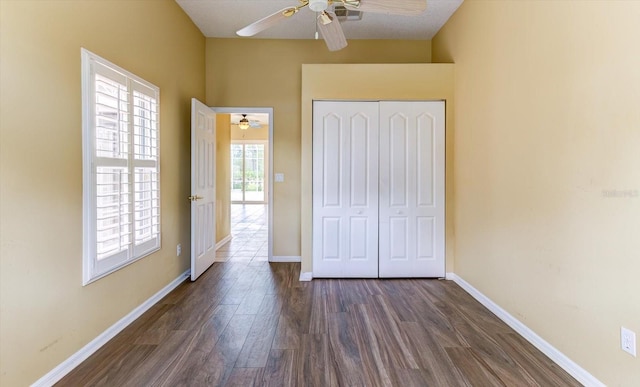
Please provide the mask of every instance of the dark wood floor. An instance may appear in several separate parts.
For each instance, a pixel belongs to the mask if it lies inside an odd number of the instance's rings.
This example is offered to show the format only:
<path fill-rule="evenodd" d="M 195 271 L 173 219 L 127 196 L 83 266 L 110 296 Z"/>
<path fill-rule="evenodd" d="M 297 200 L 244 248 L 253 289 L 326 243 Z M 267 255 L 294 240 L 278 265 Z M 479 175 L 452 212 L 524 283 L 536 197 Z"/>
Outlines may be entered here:
<path fill-rule="evenodd" d="M 580 386 L 577 382 L 452 282 L 435 280 L 314 280 L 310 282 L 298 282 L 299 264 L 257 261 L 243 262 L 215 263 L 196 283 L 185 282 L 58 383 L 63 386 L 397 386 Z"/>

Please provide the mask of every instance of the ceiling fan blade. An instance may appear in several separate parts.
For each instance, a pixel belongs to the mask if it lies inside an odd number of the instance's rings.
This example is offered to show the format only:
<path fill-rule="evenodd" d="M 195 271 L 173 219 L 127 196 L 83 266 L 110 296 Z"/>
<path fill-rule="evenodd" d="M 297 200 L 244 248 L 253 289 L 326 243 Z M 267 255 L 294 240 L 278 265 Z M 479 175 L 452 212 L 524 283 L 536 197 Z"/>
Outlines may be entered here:
<path fill-rule="evenodd" d="M 360 11 L 365 12 L 379 13 L 399 15 L 418 15 L 425 11 L 427 6 L 427 0 L 360 0 L 359 6 L 354 8 Z M 355 7 L 350 7 L 348 2 L 345 2 L 345 6 L 353 8 Z"/>
<path fill-rule="evenodd" d="M 299 11 L 297 7 L 288 7 L 261 19 L 237 31 L 236 34 L 240 36 L 246 37 L 253 36 L 273 26 L 283 20 L 288 18 L 292 16 Z"/>
<path fill-rule="evenodd" d="M 336 51 L 340 50 L 344 48 L 348 45 L 342 28 L 334 12 L 326 11 L 324 12 L 329 15 L 332 20 L 329 24 L 324 24 L 320 16 L 317 21 L 317 25 L 327 46 L 330 51 Z"/>

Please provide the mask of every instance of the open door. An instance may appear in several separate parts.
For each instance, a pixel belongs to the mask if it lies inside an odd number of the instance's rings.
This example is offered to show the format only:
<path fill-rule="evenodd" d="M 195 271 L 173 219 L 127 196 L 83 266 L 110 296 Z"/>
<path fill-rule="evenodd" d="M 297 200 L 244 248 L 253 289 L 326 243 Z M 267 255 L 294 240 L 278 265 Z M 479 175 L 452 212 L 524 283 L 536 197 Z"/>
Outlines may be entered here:
<path fill-rule="evenodd" d="M 216 118 L 215 112 L 199 101 L 194 98 L 192 102 L 191 129 L 191 195 L 189 199 L 191 203 L 191 280 L 194 281 L 212 265 L 215 259 L 216 245 L 215 236 L 215 197 L 216 189 L 215 168 L 216 130 L 215 126 Z"/>

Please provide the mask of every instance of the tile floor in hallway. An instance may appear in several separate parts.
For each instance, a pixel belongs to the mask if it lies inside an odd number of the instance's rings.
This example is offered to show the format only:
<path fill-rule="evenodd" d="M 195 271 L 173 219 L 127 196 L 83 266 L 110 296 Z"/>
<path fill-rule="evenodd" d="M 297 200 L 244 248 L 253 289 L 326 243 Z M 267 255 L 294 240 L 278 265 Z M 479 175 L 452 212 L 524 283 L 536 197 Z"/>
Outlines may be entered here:
<path fill-rule="evenodd" d="M 268 209 L 267 205 L 261 204 L 231 204 L 231 228 L 232 240 L 217 250 L 216 255 L 217 261 L 236 262 L 263 262 L 268 261 Z"/>

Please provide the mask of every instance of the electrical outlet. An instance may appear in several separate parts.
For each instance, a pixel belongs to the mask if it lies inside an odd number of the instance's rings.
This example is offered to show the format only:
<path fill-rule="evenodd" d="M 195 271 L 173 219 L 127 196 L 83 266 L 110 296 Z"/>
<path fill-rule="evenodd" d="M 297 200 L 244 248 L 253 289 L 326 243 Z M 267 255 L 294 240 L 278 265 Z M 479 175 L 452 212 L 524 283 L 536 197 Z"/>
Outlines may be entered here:
<path fill-rule="evenodd" d="M 181 254 L 181 244 L 178 244 L 176 248 L 176 252 L 177 256 L 180 256 Z"/>
<path fill-rule="evenodd" d="M 636 358 L 636 336 L 634 332 L 624 327 L 621 327 L 621 349 L 627 352 Z"/>

